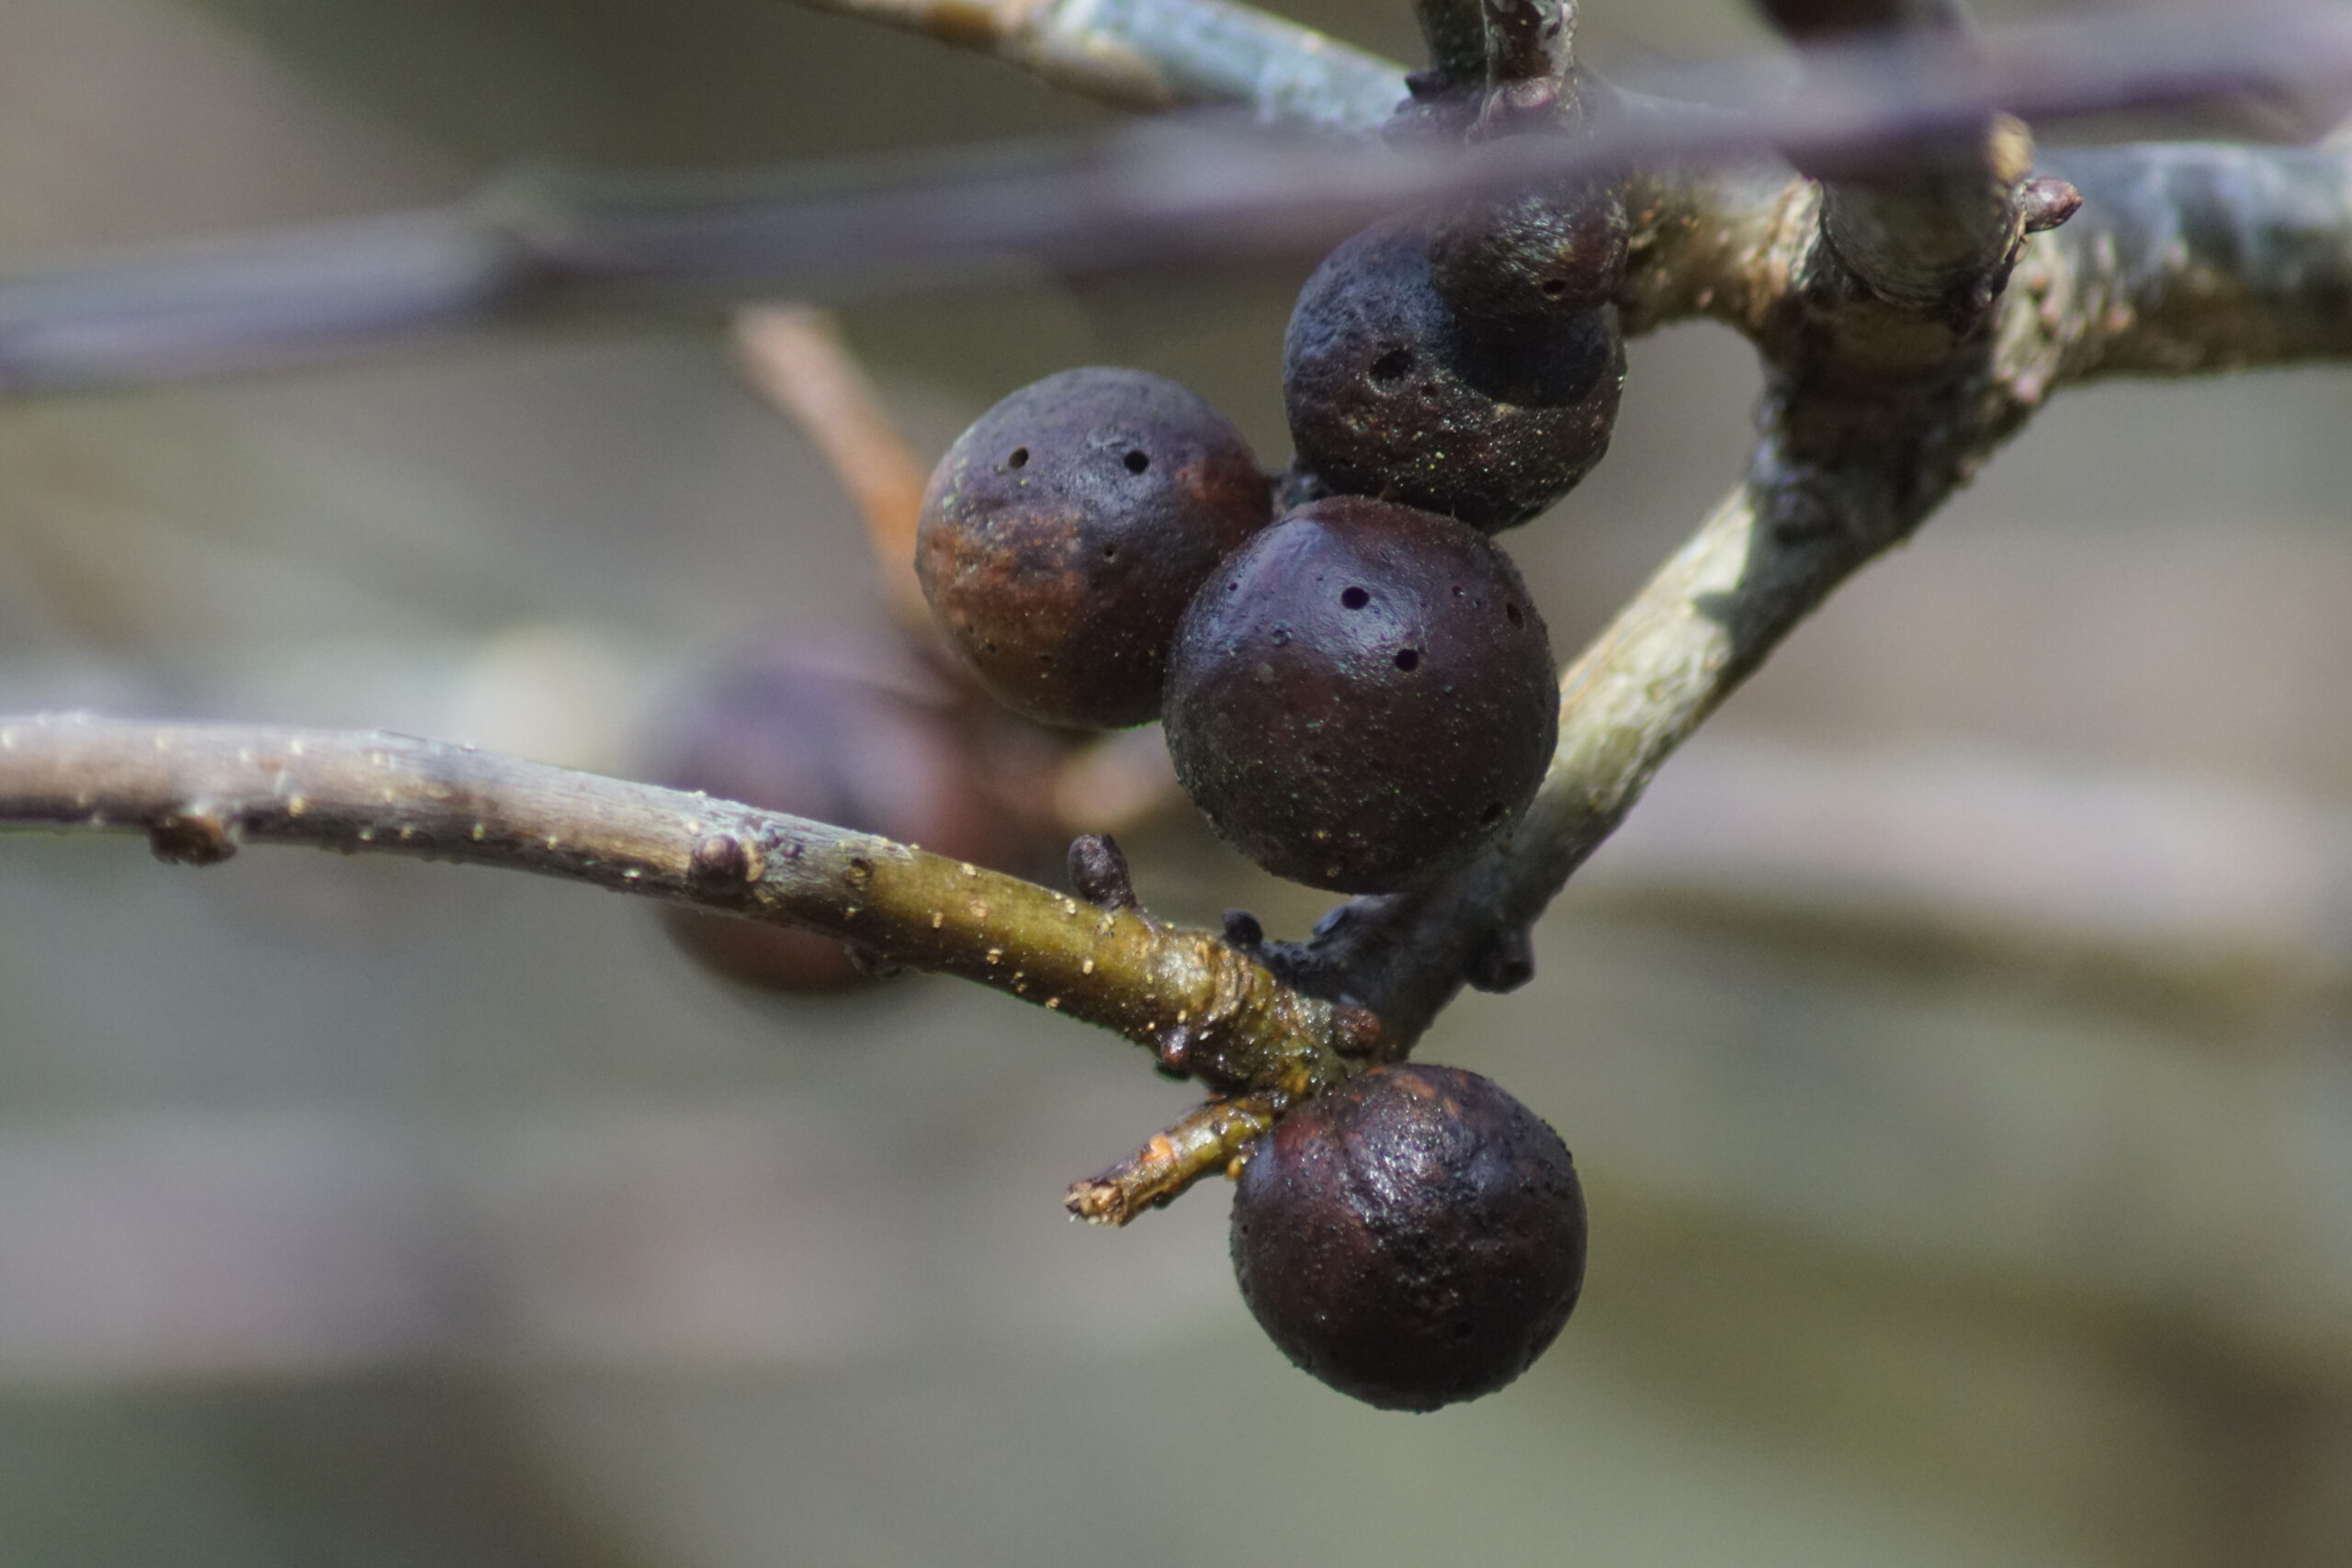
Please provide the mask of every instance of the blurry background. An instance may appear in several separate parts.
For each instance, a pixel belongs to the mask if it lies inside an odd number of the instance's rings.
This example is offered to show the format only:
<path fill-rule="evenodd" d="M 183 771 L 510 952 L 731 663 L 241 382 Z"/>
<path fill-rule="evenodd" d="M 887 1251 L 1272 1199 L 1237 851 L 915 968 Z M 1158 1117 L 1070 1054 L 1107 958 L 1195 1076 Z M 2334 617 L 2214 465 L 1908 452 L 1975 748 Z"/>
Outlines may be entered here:
<path fill-rule="evenodd" d="M 1363 1410 L 1284 1366 L 1232 1290 L 1216 1188 L 1114 1235 L 1069 1224 L 1058 1197 L 1190 1102 L 1121 1043 L 973 987 L 917 977 L 850 999 L 786 1003 L 724 989 L 687 965 L 629 901 L 483 872 L 260 852 L 203 875 L 158 866 L 135 840 L 10 839 L 0 856 L 0 1562 L 51 1564 L 660 1565 L 1169 1562 L 2304 1565 L 2352 1561 L 2352 373 L 2316 371 L 2071 394 L 1907 549 L 1859 579 L 1694 742 L 1543 926 L 1533 985 L 1451 1010 L 1424 1054 L 1495 1075 L 1563 1131 L 1588 1175 L 1596 1236 L 1586 1303 L 1558 1347 L 1506 1394 L 1418 1419 Z M 630 331 L 499 338 L 278 378 L 0 407 L 0 705 L 394 727 L 626 773 L 646 768 L 642 727 L 684 674 L 765 627 L 846 627 L 873 614 L 855 515 L 805 441 L 740 384 L 709 319 Z M 0 268 L 48 265 L 85 248 L 442 198 L 518 160 L 695 168 L 1086 126 L 1106 118 L 994 64 L 765 0 L 6 0 L 0 4 Z M 928 454 L 1007 389 L 1074 363 L 1136 363 L 1192 383 L 1280 461 L 1279 333 L 1302 268 L 1278 276 L 955 292 L 848 310 L 847 328 Z M 1554 516 L 1510 536 L 1566 656 L 1740 472 L 1756 373 L 1728 333 L 1690 327 L 1638 344 L 1612 459 Z M 1147 898 L 1193 919 L 1239 903 L 1295 935 L 1325 901 L 1265 882 L 1181 820 L 1133 845 Z M 1761 41 L 1728 0 L 1594 0 L 1592 51 L 1615 64 Z M 1413 48 L 1403 5 L 1318 0 L 1306 18 L 1396 56 Z"/>

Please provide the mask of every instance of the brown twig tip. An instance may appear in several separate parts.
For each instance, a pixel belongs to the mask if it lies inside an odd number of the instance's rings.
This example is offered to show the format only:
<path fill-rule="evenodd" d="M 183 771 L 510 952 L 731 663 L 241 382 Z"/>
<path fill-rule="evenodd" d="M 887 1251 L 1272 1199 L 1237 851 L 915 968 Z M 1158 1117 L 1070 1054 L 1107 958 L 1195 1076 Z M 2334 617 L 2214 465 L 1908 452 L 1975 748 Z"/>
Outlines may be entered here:
<path fill-rule="evenodd" d="M 1190 1077 L 1193 1066 L 1192 1055 L 1196 1040 L 1193 1031 L 1186 1024 L 1180 1023 L 1170 1026 L 1160 1035 L 1153 1050 L 1159 1070 L 1165 1076 L 1180 1079 Z"/>
<path fill-rule="evenodd" d="M 1148 1208 L 1165 1206 L 1203 1178 L 1220 1171 L 1236 1171 L 1250 1146 L 1272 1126 L 1279 1114 L 1271 1101 L 1258 1097 L 1212 1100 L 1193 1109 L 1164 1133 L 1154 1135 L 1140 1151 L 1093 1178 L 1072 1185 L 1064 1204 L 1075 1217 L 1097 1224 L 1122 1227 Z"/>
<path fill-rule="evenodd" d="M 1402 1055 L 1378 1016 L 1367 1008 L 1340 1004 L 1333 1009 L 1332 1024 L 1335 1048 L 1341 1056 L 1362 1060 L 1376 1060 Z"/>
<path fill-rule="evenodd" d="M 2079 210 L 2085 201 L 2081 192 L 2067 179 L 2053 175 L 2038 177 L 2029 182 L 2018 194 L 2019 217 L 2024 231 L 2029 234 L 2048 231 L 2061 227 Z"/>
<path fill-rule="evenodd" d="M 205 867 L 223 863 L 233 856 L 237 849 L 233 823 L 215 807 L 189 806 L 157 818 L 149 829 L 150 845 L 156 859 L 165 863 Z"/>
<path fill-rule="evenodd" d="M 1085 834 L 1073 839 L 1069 851 L 1069 874 L 1074 889 L 1088 902 L 1102 909 L 1116 911 L 1138 908 L 1138 903 L 1126 861 L 1114 838 L 1108 834 Z"/>
<path fill-rule="evenodd" d="M 1465 973 L 1465 980 L 1475 989 L 1493 993 L 1506 993 L 1525 985 L 1533 976 L 1535 963 L 1532 941 L 1527 927 L 1519 926 L 1498 934 L 1484 946 L 1472 960 Z"/>
<path fill-rule="evenodd" d="M 757 882 L 763 872 L 765 856 L 759 847 L 730 832 L 715 832 L 697 838 L 690 853 L 687 870 L 689 881 L 697 887 L 715 891 L 740 885 L 748 898 L 750 885 Z"/>
<path fill-rule="evenodd" d="M 905 966 L 869 947 L 856 942 L 843 942 L 842 946 L 853 969 L 862 976 L 875 979 L 888 979 L 905 973 Z"/>

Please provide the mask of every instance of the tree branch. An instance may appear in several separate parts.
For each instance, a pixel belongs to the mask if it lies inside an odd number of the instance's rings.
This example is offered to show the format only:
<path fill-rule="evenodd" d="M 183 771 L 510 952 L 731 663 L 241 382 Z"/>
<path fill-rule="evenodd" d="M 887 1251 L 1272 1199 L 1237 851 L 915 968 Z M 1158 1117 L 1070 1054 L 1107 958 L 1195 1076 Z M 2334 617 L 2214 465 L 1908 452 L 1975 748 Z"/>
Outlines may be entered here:
<path fill-rule="evenodd" d="M 1962 310 L 1980 310 L 1988 303 L 2022 231 L 2015 192 L 2030 166 L 2030 142 L 2021 124 L 1997 117 L 1965 133 L 1854 154 L 1812 158 L 1799 166 L 1824 182 L 1821 233 L 1832 255 L 1864 287 L 1882 300 L 1927 310 L 1951 300 Z M 1972 34 L 1958 0 L 1761 0 L 1772 20 L 1802 44 L 1871 32 L 1966 40 Z"/>
<path fill-rule="evenodd" d="M 1524 932 L 1577 869 L 1623 820 L 1663 761 L 1847 576 L 1905 538 L 2063 384 L 2104 373 L 2197 371 L 2352 352 L 2352 152 L 2154 145 L 2067 155 L 2060 166 L 2084 188 L 2085 220 L 2030 243 L 2013 285 L 1980 321 L 1933 323 L 1936 355 L 1915 357 L 1897 348 L 1876 364 L 1821 354 L 1820 332 L 1857 329 L 1832 308 L 1827 329 L 1794 311 L 1819 218 L 1818 187 L 1751 177 L 1746 223 L 1712 228 L 1690 215 L 1736 185 L 1702 188 L 1683 214 L 1652 214 L 1639 238 L 1680 294 L 1644 304 L 1651 323 L 1685 308 L 1728 315 L 1758 339 L 1770 370 L 1760 445 L 1747 478 L 1564 674 L 1558 749 L 1536 801 L 1510 840 L 1452 877 L 1408 894 L 1363 899 L 1333 910 L 1312 942 L 1264 949 L 1270 966 L 1294 985 L 1375 1010 L 1399 1048 L 1408 1048 L 1464 984 L 1504 990 L 1527 978 Z M 1901 338 L 1901 324 L 1882 316 L 1876 330 Z"/>
<path fill-rule="evenodd" d="M 2066 377 L 2163 362 L 2185 322 L 2229 322 L 2230 363 L 2293 352 L 2301 333 L 2346 334 L 2345 175 L 2299 155 L 2148 148 L 2102 154 L 2073 167 L 2094 192 L 2116 188 L 2104 230 L 2063 231 L 2031 247 L 2016 289 L 1931 373 L 1845 381 L 1778 370 L 1751 475 L 1564 675 L 1559 749 L 1537 800 L 1512 840 L 1458 874 L 1411 894 L 1361 900 L 1335 910 L 1312 942 L 1236 949 L 1203 931 L 1178 931 L 869 838 L 737 807 L 401 739 L 35 720 L 0 726 L 0 823 L 144 830 L 164 858 L 204 863 L 244 841 L 298 842 L 507 865 L 820 930 L 902 964 L 961 975 L 1115 1030 L 1227 1093 L 1121 1166 L 1072 1190 L 1079 1212 L 1118 1222 L 1229 1161 L 1266 1108 L 1408 1048 L 1464 983 L 1506 989 L 1527 976 L 1525 929 L 1631 808 L 1657 768 L 1793 626 L 1859 566 L 1902 540 Z M 1783 187 L 1747 241 L 1730 245 L 1669 235 L 1654 244 L 1660 259 L 1701 256 L 1742 300 L 1781 299 L 1816 211 L 1802 186 Z M 2204 252 L 2165 243 L 2180 167 L 2206 171 L 2185 187 L 2247 218 L 2224 243 L 2246 260 L 2245 288 L 2215 297 Z M 2318 198 L 2284 204 L 2241 189 L 2245 171 L 2283 156 Z M 1794 343 L 1758 324 L 1759 343 Z"/>
<path fill-rule="evenodd" d="M 1787 449 L 1795 410 L 1779 406 L 1749 476 L 1563 675 L 1558 748 L 1535 801 L 1511 839 L 1458 874 L 1417 892 L 1357 900 L 1332 912 L 1311 943 L 1270 948 L 1269 964 L 1292 984 L 1373 1010 L 1400 1046 L 1410 1046 L 1464 984 L 1506 990 L 1528 978 L 1524 934 L 1576 870 L 1622 823 L 1659 766 L 1797 624 L 1858 568 L 1905 537 L 1954 487 L 1971 459 L 1996 439 L 1990 431 L 1955 432 L 1935 421 L 1910 443 L 1916 469 L 1850 455 L 1834 466 L 1799 461 Z"/>
<path fill-rule="evenodd" d="M 1060 88 L 1124 107 L 1154 110 L 1204 104 L 1245 105 L 1261 123 L 1358 133 L 1375 131 L 1406 95 L 1402 68 L 1308 28 L 1227 0 L 800 0 L 808 6 L 910 31 L 1008 61 Z"/>
<path fill-rule="evenodd" d="M 2049 243 L 2030 247 L 2013 287 L 2037 298 L 2042 309 L 2033 322 L 2044 367 L 2054 382 L 2118 374 L 2192 374 L 2352 355 L 2352 143 L 2301 149 L 2200 144 L 2146 144 L 2123 148 L 2066 151 L 2050 161 L 2086 198 L 2082 213 Z"/>
<path fill-rule="evenodd" d="M 2347 350 L 2352 199 L 2333 155 L 2139 148 L 2068 163 L 2104 209 L 2098 220 L 2027 248 L 2018 288 L 1954 299 L 1852 286 L 1851 258 L 1826 234 L 1821 188 L 1757 166 L 1693 175 L 1684 163 L 1781 145 L 1803 162 L 1905 132 L 1972 134 L 1993 108 L 2100 108 L 2322 59 L 2352 65 L 2352 26 L 2313 11 L 2309 30 L 2210 29 L 2193 58 L 2180 28 L 2088 34 L 2073 53 L 2033 40 L 1955 53 L 1939 42 L 1813 58 L 1817 85 L 1796 102 L 1722 114 L 1638 106 L 1578 139 L 1505 138 L 1452 164 L 1294 144 L 1212 152 L 1145 141 L 1006 168 L 975 162 L 911 186 L 796 196 L 586 196 L 556 208 L 509 205 L 492 222 L 444 213 L 410 240 L 469 306 L 493 314 L 589 292 L 764 281 L 780 263 L 813 275 L 879 260 L 1183 254 L 1221 220 L 1244 226 L 1243 245 L 1292 244 L 1416 200 L 1647 164 L 1635 186 L 1636 269 L 1625 310 L 1636 326 L 1698 312 L 1731 319 L 1758 341 L 1770 370 L 1762 443 L 1747 480 L 1564 676 L 1559 748 L 1536 803 L 1510 842 L 1433 886 L 1341 907 L 1306 944 L 1242 945 L 815 823 L 397 737 L 34 719 L 0 723 L 0 824 L 142 830 L 164 859 L 209 863 L 247 841 L 299 842 L 502 865 L 816 929 L 899 964 L 962 976 L 1117 1031 L 1221 1097 L 1070 1196 L 1087 1216 L 1119 1221 L 1224 1164 L 1292 1100 L 1407 1049 L 1464 983 L 1505 989 L 1527 976 L 1527 926 L 1631 807 L 1659 764 L 1838 581 L 1905 536 L 2064 381 L 2109 371 L 2199 368 Z M 288 330 L 268 343 L 316 345 L 320 321 L 376 330 L 432 293 L 351 229 L 334 236 L 335 282 L 373 284 L 326 300 L 301 291 L 311 252 L 277 254 L 278 268 L 151 275 L 102 299 L 108 310 L 27 315 L 23 291 L 0 291 L 0 383 L 14 370 L 139 364 L 138 353 L 219 347 L 223 318 L 174 312 L 193 297 Z"/>
<path fill-rule="evenodd" d="M 1777 181 L 1767 172 L 1636 187 L 1636 248 L 1652 280 L 1628 309 L 1639 325 L 1690 309 L 1728 316 L 1754 336 L 1768 363 L 1763 438 L 1747 480 L 1566 673 L 1555 761 L 1513 840 L 1437 886 L 1335 909 L 1312 942 L 1266 950 L 1275 972 L 1306 989 L 1369 1006 L 1408 1046 L 1464 983 L 1503 989 L 1526 978 L 1525 928 L 1623 818 L 1663 761 L 1811 610 L 1856 569 L 1904 539 L 2064 381 L 2122 369 L 2188 370 L 2352 350 L 2352 163 L 2342 153 L 2152 146 L 2070 158 L 2096 221 L 2029 245 L 2016 288 L 1999 295 L 2008 256 L 1987 273 L 1985 298 L 1898 300 L 1838 282 L 1849 267 L 1826 235 L 1828 197 L 1814 183 Z"/>
<path fill-rule="evenodd" d="M 1120 1033 L 1219 1092 L 1251 1090 L 1278 1105 L 1350 1073 L 1382 1047 L 1370 1021 L 1295 994 L 1212 933 L 1164 925 L 1134 909 L 1102 909 L 1046 888 L 866 835 L 682 792 L 616 781 L 405 736 L 220 726 L 155 725 L 49 716 L 0 719 L 0 826 L 144 832 L 165 862 L 216 864 L 247 843 L 300 844 L 524 871 L 820 931 L 899 964 L 958 976 Z"/>
<path fill-rule="evenodd" d="M 0 393 L 22 394 L 286 365 L 447 332 L 786 292 L 814 295 L 964 282 L 1010 268 L 1090 273 L 1316 253 L 1376 218 L 1429 202 L 1647 170 L 1654 229 L 1751 231 L 1750 183 L 1679 173 L 1702 162 L 1753 163 L 1766 147 L 1803 159 L 1975 127 L 1997 108 L 2034 118 L 2182 101 L 2260 82 L 2352 80 L 2352 14 L 2301 6 L 2261 17 L 2118 19 L 2098 31 L 2043 25 L 1974 39 L 1826 45 L 1815 53 L 1815 85 L 1793 101 L 1776 92 L 1777 73 L 1753 64 L 1685 72 L 1668 85 L 1741 108 L 1730 113 L 1650 103 L 1574 137 L 1504 137 L 1458 157 L 1369 155 L 1352 141 L 1159 127 L 1092 144 L 976 150 L 809 175 L 650 183 L 542 176 L 497 186 L 468 204 L 216 243 L 160 256 L 99 263 L 0 286 Z M 1634 297 L 1723 313 L 1716 282 L 1678 276 L 1669 284 L 1634 283 Z"/>

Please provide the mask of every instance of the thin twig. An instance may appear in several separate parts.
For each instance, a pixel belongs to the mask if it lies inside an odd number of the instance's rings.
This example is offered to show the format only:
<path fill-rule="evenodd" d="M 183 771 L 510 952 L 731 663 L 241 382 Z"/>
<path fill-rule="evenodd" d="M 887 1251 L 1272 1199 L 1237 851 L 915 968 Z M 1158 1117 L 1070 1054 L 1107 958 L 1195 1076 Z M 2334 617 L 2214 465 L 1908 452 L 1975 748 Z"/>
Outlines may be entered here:
<path fill-rule="evenodd" d="M 2352 81 L 2352 14 L 2301 6 L 2258 17 L 2120 18 L 2098 29 L 2047 24 L 1984 36 L 1965 47 L 1939 39 L 1826 46 L 1812 56 L 1813 85 L 1795 100 L 1780 96 L 1778 69 L 1756 64 L 1687 72 L 1671 85 L 1743 105 L 1736 112 L 1645 107 L 1575 138 L 1507 137 L 1459 157 L 1371 155 L 1349 141 L 1159 126 L 1092 144 L 986 150 L 836 170 L 832 176 L 645 184 L 546 177 L 499 186 L 472 204 L 214 243 L 175 255 L 103 263 L 0 287 L 0 392 L 37 392 L 278 366 L 440 333 L 585 314 L 673 308 L 684 300 L 962 284 L 1001 270 L 1159 268 L 1253 256 L 1313 254 L 1377 217 L 1433 200 L 1713 160 L 1752 160 L 1769 147 L 1803 158 L 1973 127 L 1998 108 L 2035 118 L 2182 101 L 2260 83 Z"/>
<path fill-rule="evenodd" d="M 2191 369 L 2270 354 L 2352 351 L 2340 303 L 2352 265 L 2352 205 L 2342 164 L 2295 163 L 2318 194 L 2290 202 L 2250 197 L 2204 243 L 2229 244 L 2243 266 L 2236 288 L 2211 291 L 2212 257 L 2165 238 L 2192 217 L 2171 204 L 2176 186 L 2211 202 L 2244 189 L 2245 151 L 2128 149 L 2078 173 L 2108 228 L 2070 228 L 2038 242 L 1973 354 L 1906 385 L 1781 382 L 1751 477 L 1566 672 L 1559 748 L 1535 806 L 1510 844 L 1431 888 L 1343 907 L 1310 945 L 1261 948 L 1267 968 L 1206 932 L 1177 931 L 865 837 L 705 800 L 399 739 L 37 720 L 0 728 L 0 822 L 143 830 L 165 858 L 209 863 L 249 840 L 410 853 L 537 871 L 819 929 L 906 964 L 962 975 L 1111 1027 L 1215 1085 L 1298 1091 L 1408 1046 L 1461 984 L 1523 979 L 1524 928 L 1623 818 L 1660 762 L 1839 581 L 1903 537 L 2059 384 L 2194 344 L 2200 321 L 2211 336 Z M 1788 245 L 1722 253 L 1709 265 L 1779 267 Z M 1779 228 L 1809 232 L 1811 208 L 1786 204 Z M 1381 1019 L 1311 1001 L 1292 988 L 1371 1008 Z"/>
<path fill-rule="evenodd" d="M 2006 257 L 1979 301 L 1892 299 L 1822 285 L 1826 196 L 1817 185 L 1752 186 L 1742 223 L 1706 228 L 1693 214 L 1644 218 L 1650 270 L 1725 296 L 1711 308 L 1732 312 L 1764 349 L 1770 372 L 1761 443 L 1747 479 L 1566 673 L 1555 761 L 1512 841 L 1435 886 L 1342 907 L 1310 944 L 1265 949 L 1272 966 L 1297 986 L 1373 1008 L 1400 1043 L 1410 1043 L 1464 984 L 1523 980 L 1525 966 L 1501 962 L 1577 867 L 1618 827 L 1662 761 L 1840 581 L 1906 536 L 2062 384 L 2116 370 L 2195 370 L 2352 350 L 2352 161 L 2335 153 L 2153 146 L 2084 154 L 2067 164 L 2095 220 L 2029 244 L 2014 288 L 1998 295 Z M 1903 265 L 1904 227 L 1893 224 L 1884 259 Z M 1909 231 L 1932 245 L 1931 226 Z"/>
<path fill-rule="evenodd" d="M 1333 912 L 1312 943 L 1270 950 L 1273 970 L 1302 987 L 1370 1008 L 1401 1043 L 1414 1042 L 1464 984 L 1496 972 L 1495 957 L 1521 948 L 1525 932 L 1578 866 L 1622 824 L 1657 769 L 1791 630 L 1858 567 L 1903 539 L 1951 488 L 1948 463 L 1916 494 L 1899 499 L 1865 467 L 1837 476 L 1774 468 L 1781 458 L 1769 442 L 1754 479 L 1733 493 L 1563 675 L 1559 745 L 1536 800 L 1510 840 L 1463 871 L 1414 893 L 1360 899 Z M 1506 988 L 1528 976 L 1520 964 L 1489 988 Z"/>
<path fill-rule="evenodd" d="M 1132 1156 L 1093 1178 L 1072 1185 L 1064 1202 L 1074 1215 L 1099 1224 L 1125 1225 L 1148 1208 L 1165 1205 L 1203 1178 L 1219 1172 L 1236 1174 L 1250 1145 L 1274 1124 L 1280 1108 L 1261 1099 L 1215 1100 L 1193 1110 Z"/>
<path fill-rule="evenodd" d="M 1990 302 L 2024 229 L 2016 195 L 2031 164 L 2030 141 L 2022 125 L 2005 117 L 1995 117 L 1961 133 L 1872 152 L 1829 154 L 1799 164 L 1824 182 L 1821 232 L 1829 258 L 1880 299 L 1919 310 L 1946 306 L 1963 313 L 1982 310 Z M 1947 39 L 1964 46 L 1972 31 L 1958 0 L 1844 0 L 1827 6 L 1817 0 L 1763 0 L 1763 7 L 1791 36 L 1804 44 L 1871 31 Z"/>
<path fill-rule="evenodd" d="M 2008 321 L 2044 378 L 2040 389 L 2109 374 L 2183 375 L 2352 355 L 2352 144 L 2313 150 L 2161 142 L 2111 149 L 2065 151 L 2049 161 L 2085 197 L 2082 212 L 2051 240 L 2029 246 L 2010 288 L 2034 301 L 2036 310 Z"/>
<path fill-rule="evenodd" d="M 733 337 L 743 369 L 758 390 L 805 430 L 860 511 L 885 602 L 902 624 L 927 628 L 932 625 L 914 570 L 915 541 L 929 471 L 916 454 L 829 314 L 812 308 L 767 306 L 745 310 L 736 319 Z"/>
<path fill-rule="evenodd" d="M 1375 130 L 1406 95 L 1401 69 L 1365 51 L 1254 8 L 1220 0 L 800 0 L 805 6 L 924 35 L 949 44 L 1001 58 L 1067 91 L 1128 108 L 1157 109 L 1204 104 L 1243 105 L 1262 123 L 1351 132 Z"/>
<path fill-rule="evenodd" d="M 74 715 L 0 719 L 0 826 L 141 832 L 165 861 L 210 865 L 251 843 L 301 844 L 526 871 L 823 932 L 895 964 L 958 976 L 1112 1030 L 1162 1054 L 1181 1036 L 1184 1070 L 1214 1088 L 1289 1098 L 1347 1073 L 1374 1044 L 1363 1020 L 1295 994 L 1212 933 L 1162 925 L 1134 910 L 1103 910 L 1062 893 L 866 835 L 686 793 L 590 775 L 406 736 L 244 727 L 130 724 Z"/>

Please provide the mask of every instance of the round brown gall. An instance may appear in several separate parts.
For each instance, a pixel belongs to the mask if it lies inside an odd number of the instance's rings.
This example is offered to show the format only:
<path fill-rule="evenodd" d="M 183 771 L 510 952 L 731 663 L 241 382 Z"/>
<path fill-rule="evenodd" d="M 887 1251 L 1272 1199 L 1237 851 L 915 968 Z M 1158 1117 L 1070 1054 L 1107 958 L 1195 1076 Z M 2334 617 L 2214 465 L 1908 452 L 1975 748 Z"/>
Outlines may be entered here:
<path fill-rule="evenodd" d="M 941 630 L 991 693 L 1020 712 L 1049 724 L 1118 728 L 1158 716 L 1167 649 L 1190 597 L 1220 559 L 1272 519 L 1272 486 L 1238 429 L 1199 397 L 1176 383 L 1138 370 L 1085 367 L 1051 376 L 1009 396 L 978 419 L 942 459 L 928 489 L 917 543 L 916 571 Z"/>
<path fill-rule="evenodd" d="M 1495 1392 L 1516 1379 L 1553 1343 L 1576 1306 L 1584 1276 L 1588 1229 L 1581 1189 L 1568 1149 L 1548 1125 L 1490 1079 L 1455 1068 L 1410 1064 L 1372 1069 L 1291 1111 L 1251 1153 L 1238 1180 L 1231 1219 L 1232 1255 L 1243 1298 L 1262 1327 L 1295 1364 L 1343 1393 L 1383 1408 L 1424 1412 Z"/>

